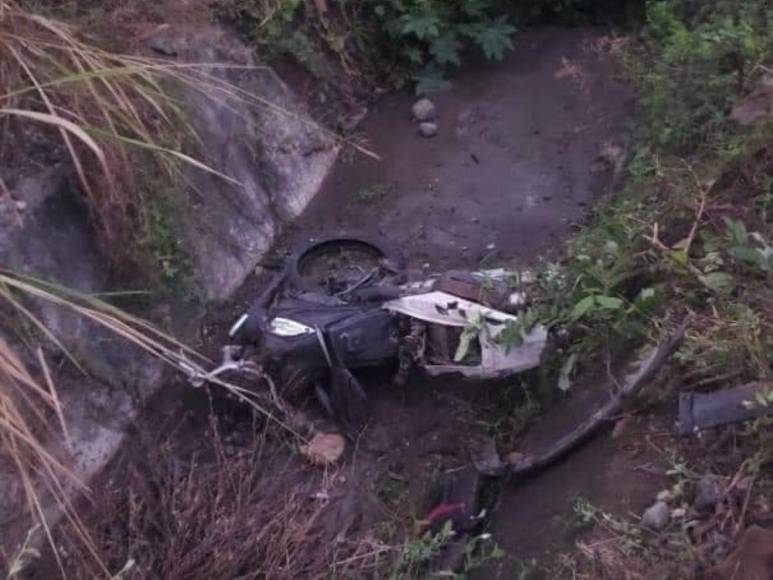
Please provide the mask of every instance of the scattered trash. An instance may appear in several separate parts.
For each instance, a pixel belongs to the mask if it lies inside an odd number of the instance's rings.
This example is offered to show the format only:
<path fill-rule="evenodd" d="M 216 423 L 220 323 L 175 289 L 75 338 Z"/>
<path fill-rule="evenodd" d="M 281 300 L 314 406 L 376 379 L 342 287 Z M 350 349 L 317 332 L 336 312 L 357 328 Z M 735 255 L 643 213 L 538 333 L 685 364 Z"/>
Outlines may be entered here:
<path fill-rule="evenodd" d="M 752 526 L 746 529 L 738 544 L 737 548 L 719 565 L 715 567 L 709 577 L 719 580 L 769 580 L 773 575 L 773 531 L 757 526 Z"/>
<path fill-rule="evenodd" d="M 416 121 L 423 122 L 432 121 L 436 118 L 437 110 L 434 102 L 427 98 L 421 98 L 412 106 L 412 113 L 413 117 Z"/>
<path fill-rule="evenodd" d="M 672 510 L 671 511 L 670 515 L 671 519 L 683 519 L 687 514 L 687 510 L 684 508 L 676 508 Z"/>
<path fill-rule="evenodd" d="M 457 532 L 468 532 L 474 529 L 481 521 L 484 515 L 479 508 L 479 499 L 481 483 L 479 474 L 472 469 L 467 468 L 444 479 L 442 492 L 440 500 L 426 517 L 426 522 L 430 530 L 434 533 L 439 533 L 447 521 L 451 521 L 453 530 Z"/>
<path fill-rule="evenodd" d="M 616 422 L 611 435 L 611 439 L 618 439 L 625 435 L 631 421 L 631 416 L 627 416 L 620 419 Z"/>
<path fill-rule="evenodd" d="M 481 484 L 480 475 L 473 469 L 467 468 L 446 478 L 443 482 L 442 496 L 439 502 L 426 517 L 426 524 L 433 535 L 441 534 L 449 525 L 454 538 L 440 549 L 432 560 L 430 568 L 433 572 L 432 576 L 455 576 L 454 571 L 458 571 L 464 561 L 468 538 L 482 523 L 486 515 L 486 510 L 480 508 Z"/>
<path fill-rule="evenodd" d="M 773 404 L 765 404 L 764 395 L 773 391 L 773 381 L 758 381 L 734 388 L 709 394 L 693 393 L 681 394 L 679 402 L 679 423 L 678 430 L 681 435 L 687 435 L 702 429 L 746 421 L 765 415 L 773 413 Z"/>
<path fill-rule="evenodd" d="M 437 123 L 433 122 L 422 122 L 419 126 L 419 131 L 420 135 L 426 138 L 430 138 L 436 136 L 439 128 Z"/>
<path fill-rule="evenodd" d="M 300 453 L 313 463 L 319 465 L 328 465 L 337 462 L 343 454 L 345 447 L 345 438 L 339 434 L 333 433 L 317 433 L 311 440 L 308 445 L 301 445 L 299 448 Z"/>
<path fill-rule="evenodd" d="M 671 512 L 666 502 L 658 501 L 644 511 L 641 520 L 642 525 L 657 531 L 662 530 L 668 524 L 671 514 Z"/>

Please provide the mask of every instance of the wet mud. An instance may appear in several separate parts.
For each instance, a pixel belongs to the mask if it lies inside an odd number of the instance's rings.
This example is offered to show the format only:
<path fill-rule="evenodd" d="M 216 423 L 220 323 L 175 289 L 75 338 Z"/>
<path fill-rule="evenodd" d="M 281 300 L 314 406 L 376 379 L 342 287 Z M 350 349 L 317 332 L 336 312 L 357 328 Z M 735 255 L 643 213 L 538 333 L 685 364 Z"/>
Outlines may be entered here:
<path fill-rule="evenodd" d="M 609 159 L 609 151 L 621 152 L 631 111 L 631 94 L 616 79 L 596 30 L 548 28 L 520 33 L 515 51 L 500 63 L 477 63 L 455 77 L 453 90 L 432 97 L 437 106 L 438 134 L 430 139 L 420 136 L 410 113 L 415 97 L 405 93 L 385 98 L 371 113 L 361 128 L 367 146 L 381 157 L 379 161 L 357 154 L 338 163 L 322 190 L 295 224 L 285 244 L 342 233 L 363 233 L 403 254 L 411 264 L 437 270 L 478 266 L 481 262 L 531 264 L 538 256 L 556 250 L 573 225 L 580 222 L 595 196 L 608 191 L 615 161 Z"/>

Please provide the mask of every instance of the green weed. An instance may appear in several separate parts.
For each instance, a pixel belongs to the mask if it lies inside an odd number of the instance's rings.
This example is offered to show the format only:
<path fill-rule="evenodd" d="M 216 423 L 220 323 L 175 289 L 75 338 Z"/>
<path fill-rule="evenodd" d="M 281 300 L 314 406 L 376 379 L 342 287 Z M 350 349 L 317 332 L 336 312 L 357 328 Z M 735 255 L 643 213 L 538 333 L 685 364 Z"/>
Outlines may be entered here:
<path fill-rule="evenodd" d="M 354 199 L 359 203 L 375 203 L 383 200 L 396 192 L 396 184 L 392 183 L 378 183 L 359 189 L 354 195 Z"/>
<path fill-rule="evenodd" d="M 689 151 L 704 147 L 712 148 L 734 131 L 728 119 L 730 108 L 737 98 L 745 93 L 761 73 L 760 65 L 773 57 L 773 10 L 764 2 L 756 1 L 743 3 L 722 0 L 696 10 L 690 8 L 694 3 L 683 0 L 661 0 L 647 2 L 647 39 L 642 53 L 629 59 L 632 75 L 639 86 L 649 141 L 666 151 Z"/>
<path fill-rule="evenodd" d="M 192 260 L 180 235 L 181 230 L 175 219 L 178 204 L 183 202 L 180 198 L 184 193 L 173 190 L 167 190 L 163 194 L 149 198 L 143 209 L 145 213 L 144 219 L 146 234 L 144 246 L 150 260 L 149 269 L 161 284 L 162 291 L 174 294 L 176 298 L 195 303 L 200 295 L 195 278 Z"/>
<path fill-rule="evenodd" d="M 401 549 L 389 575 L 390 580 L 396 580 L 406 578 L 450 578 L 463 579 L 468 577 L 469 573 L 490 561 L 502 558 L 505 554 L 496 544 L 492 542 L 490 534 L 483 534 L 464 539 L 464 551 L 460 572 L 454 572 L 446 570 L 432 572 L 431 567 L 433 562 L 449 544 L 453 542 L 456 535 L 449 520 L 438 534 L 428 532 L 416 539 L 406 542 Z"/>
<path fill-rule="evenodd" d="M 498 0 L 363 0 L 338 3 L 323 14 L 315 11 L 311 3 L 297 0 L 224 0 L 219 11 L 223 17 L 235 23 L 259 46 L 272 53 L 288 54 L 318 74 L 325 65 L 316 58 L 323 52 L 334 56 L 344 70 L 353 76 L 374 73 L 378 81 L 400 86 L 414 79 L 418 93 L 434 92 L 448 87 L 447 77 L 450 70 L 461 65 L 463 51 L 474 45 L 489 59 L 501 60 L 507 50 L 512 49 L 515 28 L 510 22 L 506 3 Z"/>

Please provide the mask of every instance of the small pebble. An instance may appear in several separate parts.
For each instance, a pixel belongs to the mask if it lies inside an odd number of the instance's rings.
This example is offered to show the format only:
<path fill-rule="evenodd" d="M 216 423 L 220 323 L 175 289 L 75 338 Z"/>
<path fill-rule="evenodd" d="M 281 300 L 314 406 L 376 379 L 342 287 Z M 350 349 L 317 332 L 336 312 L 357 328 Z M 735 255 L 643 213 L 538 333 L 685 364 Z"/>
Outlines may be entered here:
<path fill-rule="evenodd" d="M 420 135 L 426 138 L 430 138 L 436 136 L 438 132 L 438 127 L 437 123 L 431 122 L 422 122 L 419 126 L 419 131 Z"/>
<path fill-rule="evenodd" d="M 435 119 L 437 112 L 435 104 L 429 98 L 421 98 L 412 106 L 412 114 L 415 119 L 420 122 L 431 121 Z"/>

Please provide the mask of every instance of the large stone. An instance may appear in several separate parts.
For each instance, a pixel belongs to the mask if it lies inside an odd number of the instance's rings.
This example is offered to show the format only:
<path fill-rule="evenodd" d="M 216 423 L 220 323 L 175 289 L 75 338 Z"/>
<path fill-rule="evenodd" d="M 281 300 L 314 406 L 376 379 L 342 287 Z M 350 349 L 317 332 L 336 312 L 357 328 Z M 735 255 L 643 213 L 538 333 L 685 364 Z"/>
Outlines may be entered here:
<path fill-rule="evenodd" d="M 717 504 L 721 501 L 723 494 L 722 487 L 718 478 L 711 476 L 705 476 L 695 484 L 695 494 L 693 502 L 693 507 L 699 511 L 705 511 L 714 510 Z"/>
<path fill-rule="evenodd" d="M 665 502 L 659 501 L 646 509 L 642 516 L 641 521 L 642 525 L 654 530 L 657 531 L 664 529 L 668 523 L 670 518 L 670 510 L 668 506 Z"/>
<path fill-rule="evenodd" d="M 422 122 L 419 126 L 419 130 L 420 134 L 424 137 L 429 138 L 436 136 L 438 132 L 438 124 L 433 122 Z"/>
<path fill-rule="evenodd" d="M 65 166 L 57 165 L 44 169 L 29 166 L 15 171 L 1 170 L 11 197 L 0 196 L 0 265 L 22 274 L 48 281 L 85 293 L 96 293 L 104 290 L 109 267 L 97 248 L 96 236 L 89 220 L 89 212 L 83 205 L 74 187 L 70 172 Z M 125 340 L 65 307 L 40 299 L 32 304 L 35 314 L 75 358 L 81 361 L 89 372 L 106 383 L 136 395 L 141 400 L 152 391 L 162 372 L 163 364 L 138 348 L 127 345 Z"/>
<path fill-rule="evenodd" d="M 179 208 L 179 226 L 192 256 L 200 285 L 210 300 L 227 299 L 259 262 L 285 223 L 298 215 L 317 192 L 337 156 L 338 146 L 335 138 L 311 119 L 305 105 L 269 67 L 256 65 L 249 50 L 235 34 L 222 28 L 213 26 L 207 29 L 168 28 L 163 33 L 165 37 L 151 39 L 154 47 L 160 43 L 181 60 L 200 63 L 221 63 L 238 66 L 233 68 L 214 65 L 207 71 L 221 88 L 179 86 L 192 125 L 203 144 L 197 155 L 212 168 L 234 179 L 234 183 L 207 172 L 191 169 L 190 201 Z"/>
<path fill-rule="evenodd" d="M 41 430 L 46 449 L 71 469 L 80 480 L 86 482 L 102 468 L 119 447 L 127 426 L 135 418 L 138 407 L 161 385 L 162 363 L 118 336 L 64 307 L 43 299 L 25 299 L 25 304 L 39 321 L 58 337 L 64 347 L 84 368 L 89 376 L 66 366 L 62 369 L 58 363 L 64 356 L 63 351 L 48 342 L 44 354 L 51 368 L 57 368 L 56 385 L 69 433 L 68 445 L 63 445 L 64 437 L 55 423 L 50 431 Z M 59 284 L 86 293 L 104 291 L 109 266 L 98 250 L 88 211 L 83 205 L 73 185 L 69 170 L 63 165 L 54 165 L 44 169 L 30 165 L 16 170 L 0 170 L 10 195 L 0 197 L 0 266 L 22 274 Z M 0 456 L 0 493 L 10 500 L 0 503 L 0 550 L 11 554 L 31 526 L 14 465 Z M 34 364 L 34 359 L 5 327 L 0 327 L 0 335 L 29 363 Z M 53 526 L 61 514 L 53 499 L 41 493 L 42 507 L 48 515 L 48 523 Z M 65 493 L 78 491 L 72 480 L 62 481 Z"/>

